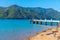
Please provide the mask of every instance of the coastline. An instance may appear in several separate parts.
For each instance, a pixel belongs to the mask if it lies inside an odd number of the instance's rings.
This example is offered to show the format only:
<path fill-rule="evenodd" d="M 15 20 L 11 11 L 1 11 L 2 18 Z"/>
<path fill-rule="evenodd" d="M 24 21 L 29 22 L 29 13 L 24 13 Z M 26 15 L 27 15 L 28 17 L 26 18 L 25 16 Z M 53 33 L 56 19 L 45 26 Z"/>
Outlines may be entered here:
<path fill-rule="evenodd" d="M 60 38 L 60 31 L 56 29 L 58 28 L 56 27 L 52 27 L 54 28 L 50 28 L 41 32 L 39 32 L 35 35 L 31 37 L 28 38 L 28 40 L 54 40 L 58 39 L 59 36 Z"/>

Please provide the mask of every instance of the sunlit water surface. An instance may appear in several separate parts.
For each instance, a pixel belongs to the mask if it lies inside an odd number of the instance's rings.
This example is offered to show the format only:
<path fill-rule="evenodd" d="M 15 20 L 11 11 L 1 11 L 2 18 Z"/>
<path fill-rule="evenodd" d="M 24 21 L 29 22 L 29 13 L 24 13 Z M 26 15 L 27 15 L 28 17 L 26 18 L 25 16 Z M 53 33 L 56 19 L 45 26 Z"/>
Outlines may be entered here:
<path fill-rule="evenodd" d="M 51 26 L 42 26 L 39 24 L 32 24 L 31 25 L 30 20 L 26 20 L 20 19 L 22 20 L 0 20 L 0 40 L 26 40 L 26 38 L 34 35 L 38 32 L 40 32 L 49 28 Z M 53 23 L 54 26 L 56 26 L 56 23 Z M 46 23 L 49 25 L 50 25 L 50 23 Z"/>

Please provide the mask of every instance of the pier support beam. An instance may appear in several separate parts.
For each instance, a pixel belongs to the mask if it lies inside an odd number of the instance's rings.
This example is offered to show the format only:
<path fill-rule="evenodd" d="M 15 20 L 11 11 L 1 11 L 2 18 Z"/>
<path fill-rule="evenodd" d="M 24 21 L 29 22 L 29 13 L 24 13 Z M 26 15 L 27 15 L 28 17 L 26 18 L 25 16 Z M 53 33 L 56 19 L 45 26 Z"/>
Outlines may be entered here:
<path fill-rule="evenodd" d="M 45 22 L 45 25 L 47 25 L 47 22 Z"/>
<path fill-rule="evenodd" d="M 37 24 L 40 22 L 36 21 L 36 25 Z"/>
<path fill-rule="evenodd" d="M 35 24 L 35 21 L 32 21 L 32 24 Z"/>
<path fill-rule="evenodd" d="M 40 21 L 40 25 L 42 25 L 42 21 Z"/>
<path fill-rule="evenodd" d="M 53 26 L 53 22 L 49 22 L 52 24 L 49 25 Z"/>

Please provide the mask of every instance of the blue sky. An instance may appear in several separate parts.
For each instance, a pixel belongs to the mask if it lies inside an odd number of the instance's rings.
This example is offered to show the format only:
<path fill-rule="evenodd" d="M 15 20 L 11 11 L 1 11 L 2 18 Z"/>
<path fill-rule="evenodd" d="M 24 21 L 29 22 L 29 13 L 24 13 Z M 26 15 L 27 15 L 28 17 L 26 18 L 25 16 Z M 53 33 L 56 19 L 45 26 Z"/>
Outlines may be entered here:
<path fill-rule="evenodd" d="M 60 11 L 60 0 L 0 0 L 0 6 L 6 7 L 12 5 L 16 4 L 17 5 L 25 7 L 37 7 L 48 8 L 52 8 L 56 10 Z"/>

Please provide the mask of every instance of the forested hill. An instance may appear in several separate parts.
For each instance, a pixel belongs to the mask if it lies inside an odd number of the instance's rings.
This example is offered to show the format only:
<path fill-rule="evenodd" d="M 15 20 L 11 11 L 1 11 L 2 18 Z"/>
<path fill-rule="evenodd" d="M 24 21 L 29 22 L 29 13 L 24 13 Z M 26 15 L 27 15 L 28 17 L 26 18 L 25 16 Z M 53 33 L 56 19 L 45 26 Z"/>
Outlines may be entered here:
<path fill-rule="evenodd" d="M 46 19 L 44 18 L 51 19 L 51 18 L 54 19 L 60 19 L 60 12 L 57 11 L 51 8 L 45 9 L 47 8 L 35 7 L 23 7 L 16 5 L 12 5 L 8 7 L 0 7 L 0 19 L 33 19 L 31 18 L 38 19 Z"/>

